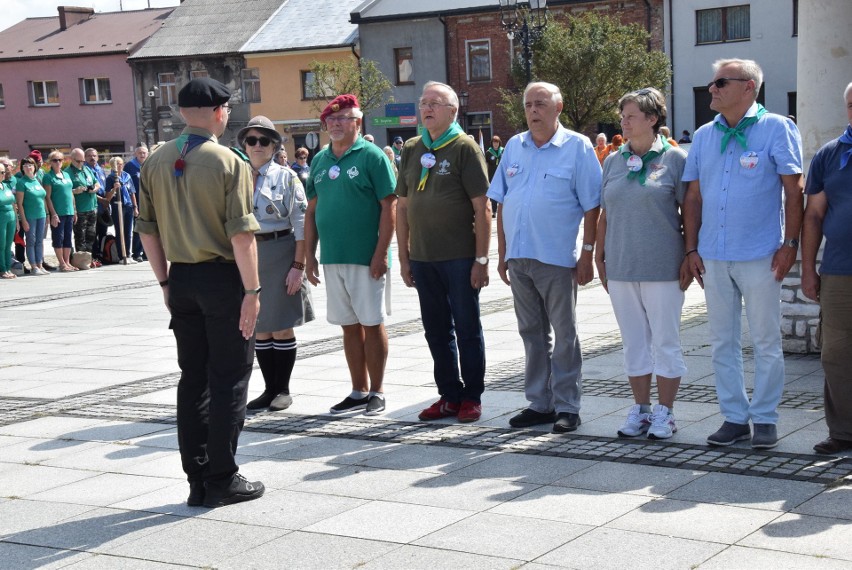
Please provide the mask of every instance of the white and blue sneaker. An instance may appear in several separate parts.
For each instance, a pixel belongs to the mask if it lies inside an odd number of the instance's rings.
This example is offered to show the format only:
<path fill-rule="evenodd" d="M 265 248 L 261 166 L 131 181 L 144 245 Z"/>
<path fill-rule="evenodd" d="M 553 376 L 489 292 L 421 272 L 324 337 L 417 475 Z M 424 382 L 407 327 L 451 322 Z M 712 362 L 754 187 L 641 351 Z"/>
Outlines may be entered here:
<path fill-rule="evenodd" d="M 661 404 L 653 406 L 650 416 L 651 427 L 648 430 L 648 438 L 654 440 L 667 439 L 677 432 L 677 428 L 674 417 L 669 408 Z"/>
<path fill-rule="evenodd" d="M 630 407 L 626 421 L 617 432 L 620 437 L 635 437 L 643 434 L 647 432 L 651 425 L 650 418 L 651 414 L 641 412 L 640 404 L 636 404 Z"/>

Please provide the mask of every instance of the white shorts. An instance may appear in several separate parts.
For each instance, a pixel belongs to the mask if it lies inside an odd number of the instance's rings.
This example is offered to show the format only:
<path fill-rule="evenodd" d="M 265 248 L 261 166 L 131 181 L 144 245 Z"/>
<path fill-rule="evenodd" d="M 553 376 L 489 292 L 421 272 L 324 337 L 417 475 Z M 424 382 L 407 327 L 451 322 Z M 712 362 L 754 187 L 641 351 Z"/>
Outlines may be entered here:
<path fill-rule="evenodd" d="M 384 323 L 384 301 L 385 275 L 376 280 L 371 277 L 369 266 L 350 264 L 330 264 L 322 266 L 327 295 L 327 319 L 329 323 L 344 326 L 359 324 L 366 326 L 375 326 Z"/>
<path fill-rule="evenodd" d="M 681 314 L 684 301 L 684 293 L 680 288 L 678 281 L 650 282 L 608 281 L 608 288 L 615 315 L 621 332 L 624 350 L 624 368 L 627 376 L 641 376 L 652 373 L 668 378 L 682 377 L 686 371 L 679 334 Z"/>

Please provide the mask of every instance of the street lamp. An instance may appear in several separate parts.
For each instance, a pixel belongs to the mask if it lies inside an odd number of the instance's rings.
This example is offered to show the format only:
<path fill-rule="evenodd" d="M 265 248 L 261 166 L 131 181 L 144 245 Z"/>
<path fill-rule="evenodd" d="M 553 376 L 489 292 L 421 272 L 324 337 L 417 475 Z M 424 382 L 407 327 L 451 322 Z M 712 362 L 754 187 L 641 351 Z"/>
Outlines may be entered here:
<path fill-rule="evenodd" d="M 469 94 L 467 91 L 463 91 L 458 94 L 459 100 L 459 107 L 460 105 L 459 113 L 462 119 L 461 124 L 462 128 L 466 130 L 467 126 L 466 121 L 466 111 L 468 106 L 469 98 Z"/>
<path fill-rule="evenodd" d="M 149 144 L 149 149 L 159 138 L 159 131 L 158 133 L 159 120 L 158 111 L 156 103 L 157 97 L 159 93 L 159 87 L 155 85 L 148 90 L 147 95 L 150 100 L 149 104 L 150 114 L 150 126 L 145 129 L 146 137 L 147 138 L 153 135 L 153 140 L 152 144 Z M 145 113 L 146 116 L 149 113 Z"/>
<path fill-rule="evenodd" d="M 499 0 L 502 26 L 507 31 L 507 37 L 511 40 L 519 33 L 523 49 L 522 55 L 525 67 L 527 84 L 532 81 L 531 72 L 532 54 L 531 43 L 540 39 L 546 27 L 548 16 L 546 4 L 548 0 L 530 0 L 520 3 L 516 0 Z"/>

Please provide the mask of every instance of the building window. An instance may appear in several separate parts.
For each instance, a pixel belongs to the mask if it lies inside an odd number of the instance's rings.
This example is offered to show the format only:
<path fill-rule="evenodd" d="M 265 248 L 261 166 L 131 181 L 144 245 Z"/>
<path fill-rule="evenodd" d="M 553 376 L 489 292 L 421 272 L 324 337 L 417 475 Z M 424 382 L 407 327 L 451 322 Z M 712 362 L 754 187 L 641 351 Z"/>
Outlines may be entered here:
<path fill-rule="evenodd" d="M 161 101 L 161 105 L 173 105 L 177 103 L 176 77 L 174 73 L 158 73 L 158 79 Z"/>
<path fill-rule="evenodd" d="M 480 140 L 479 136 L 482 132 L 482 139 L 484 148 L 487 149 L 491 142 L 492 132 L 492 117 L 490 112 L 475 112 L 465 114 L 466 124 L 466 133 L 473 134 L 477 144 Z"/>
<path fill-rule="evenodd" d="M 3 87 L 1 83 L 0 85 L 0 108 L 4 108 L 5 106 L 5 100 L 3 92 Z"/>
<path fill-rule="evenodd" d="M 110 82 L 108 78 L 80 78 L 81 104 L 91 104 L 112 103 L 111 97 Z"/>
<path fill-rule="evenodd" d="M 205 78 L 209 77 L 207 70 L 193 70 L 191 71 L 190 72 L 190 79 L 196 79 Z"/>
<path fill-rule="evenodd" d="M 260 80 L 258 68 L 246 68 L 241 71 L 243 90 L 243 102 L 250 103 L 256 103 L 261 101 Z"/>
<path fill-rule="evenodd" d="M 32 81 L 28 83 L 30 87 L 30 102 L 32 106 L 55 106 L 59 105 L 58 85 L 56 81 Z"/>
<path fill-rule="evenodd" d="M 334 94 L 320 93 L 316 81 L 315 75 L 312 71 L 302 70 L 301 73 L 301 82 L 302 100 L 309 100 L 328 99 L 333 98 Z"/>
<path fill-rule="evenodd" d="M 788 92 L 787 96 L 788 104 L 788 116 L 798 117 L 797 104 L 797 92 Z"/>
<path fill-rule="evenodd" d="M 750 40 L 750 9 L 749 5 L 727 7 L 696 11 L 696 30 L 697 44 L 719 43 Z"/>
<path fill-rule="evenodd" d="M 398 48 L 394 49 L 397 75 L 396 78 L 396 85 L 407 85 L 414 84 L 413 69 L 413 51 L 411 47 L 407 47 L 405 48 Z"/>
<path fill-rule="evenodd" d="M 468 81 L 487 81 L 491 79 L 490 40 L 474 40 L 466 42 L 467 63 L 468 77 Z"/>

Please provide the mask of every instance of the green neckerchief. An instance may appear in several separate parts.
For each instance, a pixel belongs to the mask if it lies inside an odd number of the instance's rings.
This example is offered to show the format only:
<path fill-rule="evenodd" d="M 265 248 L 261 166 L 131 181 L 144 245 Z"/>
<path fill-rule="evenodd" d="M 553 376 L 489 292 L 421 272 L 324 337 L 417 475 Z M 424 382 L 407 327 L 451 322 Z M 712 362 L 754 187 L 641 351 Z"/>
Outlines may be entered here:
<path fill-rule="evenodd" d="M 453 122 L 450 126 L 438 139 L 433 142 L 427 129 L 424 129 L 421 139 L 428 152 L 442 148 L 446 146 L 465 133 L 457 122 Z M 421 175 L 417 191 L 423 191 L 425 187 L 429 174 L 429 169 L 422 165 Z"/>
<path fill-rule="evenodd" d="M 646 180 L 646 167 L 653 159 L 664 154 L 667 150 L 671 148 L 671 144 L 665 138 L 658 135 L 655 140 L 661 141 L 661 151 L 653 150 L 653 144 L 651 149 L 641 157 L 642 161 L 642 168 L 637 171 L 628 171 L 627 178 L 631 180 L 638 178 L 640 185 L 645 186 Z M 627 160 L 633 153 L 628 148 L 629 142 L 622 145 L 619 149 L 620 154 Z"/>
<path fill-rule="evenodd" d="M 492 154 L 495 158 L 495 159 L 499 160 L 501 156 L 504 149 L 502 146 L 495 150 L 492 146 L 488 148 L 486 152 Z"/>
<path fill-rule="evenodd" d="M 719 121 L 713 121 L 716 128 L 724 133 L 721 145 L 721 152 L 723 155 L 732 135 L 743 148 L 747 150 L 747 140 L 744 131 L 747 127 L 757 122 L 767 111 L 759 102 L 757 105 L 757 111 L 755 115 L 747 117 L 743 117 L 739 122 L 736 127 L 727 127 Z"/>

